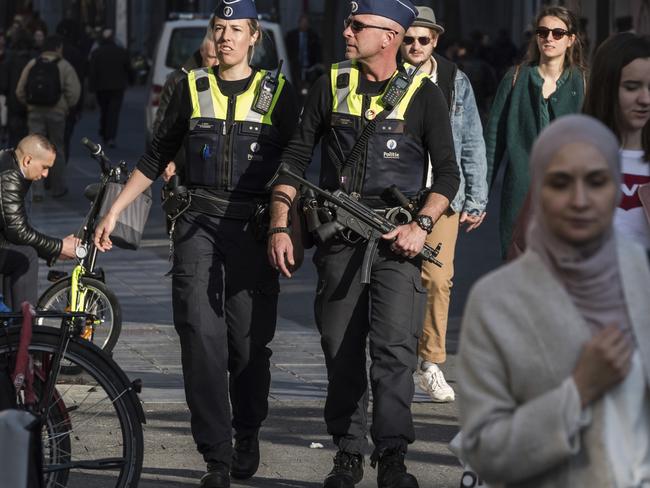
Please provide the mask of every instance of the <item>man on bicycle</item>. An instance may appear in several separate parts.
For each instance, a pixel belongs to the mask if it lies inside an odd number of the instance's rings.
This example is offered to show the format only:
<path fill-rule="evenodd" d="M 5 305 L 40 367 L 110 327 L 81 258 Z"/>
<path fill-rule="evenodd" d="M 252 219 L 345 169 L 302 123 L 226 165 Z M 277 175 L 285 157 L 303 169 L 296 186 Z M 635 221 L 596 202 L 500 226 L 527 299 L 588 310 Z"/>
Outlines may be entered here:
<path fill-rule="evenodd" d="M 12 310 L 19 311 L 22 302 L 27 301 L 32 304 L 37 303 L 38 257 L 45 259 L 50 266 L 58 259 L 71 259 L 75 257 L 76 238 L 71 234 L 63 239 L 51 237 L 38 232 L 29 224 L 25 207 L 25 198 L 32 182 L 46 177 L 56 158 L 56 147 L 42 135 L 31 134 L 21 140 L 16 149 L 0 150 L 0 272 L 3 278 L 3 286 L 4 300 Z"/>

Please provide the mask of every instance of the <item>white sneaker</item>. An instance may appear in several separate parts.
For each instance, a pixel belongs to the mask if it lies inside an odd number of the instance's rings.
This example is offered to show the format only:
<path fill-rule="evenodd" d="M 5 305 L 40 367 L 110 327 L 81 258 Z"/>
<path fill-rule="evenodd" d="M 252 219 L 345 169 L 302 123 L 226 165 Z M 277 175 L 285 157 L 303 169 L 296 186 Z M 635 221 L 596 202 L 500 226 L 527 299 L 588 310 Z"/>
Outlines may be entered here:
<path fill-rule="evenodd" d="M 420 370 L 417 375 L 420 388 L 428 394 L 433 402 L 442 403 L 453 402 L 455 399 L 455 394 L 453 389 L 449 386 L 444 377 L 443 373 L 437 365 L 433 364 L 425 370 Z"/>

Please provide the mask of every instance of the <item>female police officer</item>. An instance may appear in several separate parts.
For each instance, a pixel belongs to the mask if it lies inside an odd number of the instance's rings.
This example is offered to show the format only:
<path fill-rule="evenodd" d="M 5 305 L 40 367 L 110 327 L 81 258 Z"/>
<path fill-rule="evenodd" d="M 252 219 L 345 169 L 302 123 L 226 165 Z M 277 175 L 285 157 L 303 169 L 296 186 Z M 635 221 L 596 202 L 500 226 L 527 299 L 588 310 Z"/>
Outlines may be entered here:
<path fill-rule="evenodd" d="M 219 61 L 217 73 L 211 68 L 194 70 L 177 87 L 149 150 L 141 159 L 123 191 L 97 229 L 94 243 L 102 252 L 111 248 L 110 235 L 121 212 L 162 173 L 168 161 L 173 158 L 186 137 L 186 182 L 191 194 L 191 206 L 176 221 L 173 233 L 174 253 L 172 294 L 175 327 L 180 337 L 186 396 L 191 413 L 192 433 L 198 448 L 208 465 L 208 471 L 201 481 L 201 487 L 229 487 L 230 477 L 249 478 L 256 472 L 259 462 L 258 430 L 268 411 L 270 341 L 274 335 L 279 287 L 277 271 L 267 263 L 264 236 L 256 236 L 251 216 L 257 202 L 269 199 L 264 187 L 277 168 L 280 154 L 297 123 L 298 109 L 287 81 L 249 66 L 252 51 L 261 34 L 253 0 L 221 0 L 211 21 Z M 234 453 L 232 446 L 232 427 L 235 431 Z M 268 104 L 260 92 L 267 92 Z"/>

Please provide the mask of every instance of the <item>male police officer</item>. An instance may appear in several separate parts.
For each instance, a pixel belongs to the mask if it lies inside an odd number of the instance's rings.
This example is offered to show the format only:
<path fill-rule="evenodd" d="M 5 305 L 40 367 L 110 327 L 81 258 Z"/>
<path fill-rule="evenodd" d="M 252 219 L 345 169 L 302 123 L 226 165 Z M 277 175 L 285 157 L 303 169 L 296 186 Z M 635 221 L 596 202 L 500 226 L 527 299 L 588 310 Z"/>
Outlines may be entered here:
<path fill-rule="evenodd" d="M 378 484 L 379 488 L 410 488 L 418 486 L 417 479 L 405 471 L 404 458 L 408 444 L 415 440 L 410 406 L 414 390 L 412 375 L 416 365 L 417 338 L 421 332 L 426 294 L 421 282 L 419 259 L 412 259 L 423 247 L 427 234 L 458 191 L 459 181 L 449 117 L 430 118 L 427 114 L 447 112 L 446 103 L 441 93 L 424 73 L 417 73 L 413 67 L 397 66 L 396 55 L 406 30 L 416 17 L 417 11 L 408 0 L 359 0 L 351 2 L 352 11 L 345 23 L 346 61 L 332 66 L 331 71 L 316 82 L 308 96 L 299 130 L 281 157 L 295 172 L 302 173 L 308 164 L 315 144 L 322 138 L 321 186 L 330 190 L 341 188 L 360 195 L 361 201 L 381 212 L 390 206 L 382 198 L 386 188 L 395 183 L 409 198 L 424 190 L 418 215 L 410 224 L 400 226 L 387 235 L 373 259 L 369 285 L 360 283 L 360 270 L 366 245 L 348 233 L 319 245 L 314 257 L 318 273 L 318 284 L 315 310 L 328 372 L 329 385 L 325 411 L 327 427 L 339 449 L 334 459 L 334 467 L 325 480 L 324 488 L 349 488 L 363 478 L 363 452 L 366 448 L 368 392 L 366 365 L 366 339 L 369 338 L 372 363 L 370 374 L 374 404 L 371 436 L 375 447 L 371 460 L 379 463 Z M 288 201 L 294 198 L 296 191 L 290 178 L 280 178 L 274 188 L 268 258 L 288 278 L 293 260 L 291 241 L 286 233 Z M 350 158 L 353 148 L 371 119 L 379 120 L 358 157 Z M 434 177 L 431 188 L 425 188 L 430 155 Z M 404 76 L 412 78 L 405 88 Z M 393 108 L 388 97 L 398 101 Z"/>

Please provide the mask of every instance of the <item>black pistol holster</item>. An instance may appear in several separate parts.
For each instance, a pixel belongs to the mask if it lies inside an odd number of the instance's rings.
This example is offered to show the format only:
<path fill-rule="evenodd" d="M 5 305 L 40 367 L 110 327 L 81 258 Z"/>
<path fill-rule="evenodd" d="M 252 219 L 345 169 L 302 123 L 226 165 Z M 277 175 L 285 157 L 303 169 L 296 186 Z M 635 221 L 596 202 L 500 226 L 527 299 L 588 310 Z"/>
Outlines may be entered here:
<path fill-rule="evenodd" d="M 191 197 L 187 187 L 180 185 L 180 181 L 179 176 L 175 175 L 170 178 L 169 182 L 164 185 L 161 193 L 162 203 L 162 207 L 169 219 L 174 220 L 184 212 L 189 206 L 191 202 Z"/>

